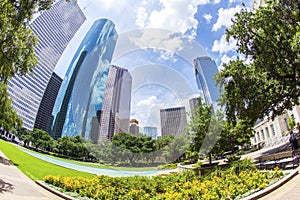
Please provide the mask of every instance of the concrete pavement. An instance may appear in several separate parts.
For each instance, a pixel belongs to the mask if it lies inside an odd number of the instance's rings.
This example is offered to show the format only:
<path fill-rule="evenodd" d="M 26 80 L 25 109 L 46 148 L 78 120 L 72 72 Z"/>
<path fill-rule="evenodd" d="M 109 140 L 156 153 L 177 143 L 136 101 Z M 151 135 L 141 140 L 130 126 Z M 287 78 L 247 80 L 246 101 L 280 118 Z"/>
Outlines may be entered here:
<path fill-rule="evenodd" d="M 59 197 L 37 185 L 37 184 L 21 172 L 16 166 L 3 164 L 4 163 L 0 163 L 0 200 L 62 200 Z M 0 157 L 4 156 L 0 151 Z"/>

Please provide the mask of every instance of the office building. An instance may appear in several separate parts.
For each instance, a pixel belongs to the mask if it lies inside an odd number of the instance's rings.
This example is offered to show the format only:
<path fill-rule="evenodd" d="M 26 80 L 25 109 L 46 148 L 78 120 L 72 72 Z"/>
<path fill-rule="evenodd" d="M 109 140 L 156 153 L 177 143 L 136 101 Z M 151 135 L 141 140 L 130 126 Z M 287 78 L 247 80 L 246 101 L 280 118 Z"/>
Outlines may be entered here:
<path fill-rule="evenodd" d="M 127 69 L 111 65 L 109 71 L 106 83 L 102 107 L 102 112 L 100 124 L 101 124 L 99 131 L 99 140 L 107 139 L 112 140 L 113 136 L 117 133 L 124 132 L 129 132 L 130 105 L 131 101 L 131 96 L 132 78 Z"/>
<path fill-rule="evenodd" d="M 185 107 L 176 107 L 172 108 L 160 109 L 161 131 L 162 137 L 164 137 L 168 135 L 172 135 L 176 136 L 181 135 L 186 133 L 187 119 L 186 114 Z"/>
<path fill-rule="evenodd" d="M 51 126 L 52 118 L 52 113 L 54 104 L 60 87 L 62 82 L 62 78 L 60 78 L 54 71 L 49 81 L 47 86 L 40 104 L 35 122 L 34 127 L 35 128 L 43 130 L 49 132 Z"/>
<path fill-rule="evenodd" d="M 144 130 L 144 134 L 149 137 L 150 137 L 155 140 L 157 139 L 157 127 L 154 127 L 146 126 L 142 129 Z"/>
<path fill-rule="evenodd" d="M 38 43 L 34 49 L 38 62 L 37 66 L 33 68 L 33 72 L 23 76 L 14 76 L 8 84 L 8 90 L 12 99 L 12 105 L 22 119 L 24 128 L 31 130 L 33 129 L 39 106 L 53 71 L 60 57 L 70 41 L 86 19 L 83 13 L 77 4 L 73 1 L 68 2 L 64 0 L 62 0 L 54 4 L 52 8 L 44 12 L 33 21 L 31 28 L 38 38 Z"/>
<path fill-rule="evenodd" d="M 138 134 L 139 132 L 139 122 L 135 119 L 131 119 L 130 122 L 129 132 L 133 134 Z"/>
<path fill-rule="evenodd" d="M 216 103 L 219 97 L 219 91 L 213 78 L 218 73 L 218 69 L 216 63 L 209 57 L 205 56 L 203 57 L 199 57 L 194 60 L 195 74 L 197 83 L 199 90 L 202 90 L 204 98 L 204 100 L 206 104 L 215 106 L 217 105 Z"/>
<path fill-rule="evenodd" d="M 195 114 L 195 110 L 201 103 L 201 98 L 199 97 L 195 98 L 193 98 L 189 100 L 189 104 L 191 112 L 191 115 L 194 116 Z"/>
<path fill-rule="evenodd" d="M 101 118 L 102 103 L 106 81 L 108 76 L 110 63 L 116 43 L 117 34 L 114 23 L 107 19 L 100 19 L 95 21 L 80 44 L 71 61 L 58 94 L 52 114 L 53 116 L 53 120 L 50 134 L 54 138 L 58 138 L 64 136 L 71 136 L 80 135 L 87 139 L 95 138 L 98 133 L 91 132 L 95 130 L 95 121 Z"/>

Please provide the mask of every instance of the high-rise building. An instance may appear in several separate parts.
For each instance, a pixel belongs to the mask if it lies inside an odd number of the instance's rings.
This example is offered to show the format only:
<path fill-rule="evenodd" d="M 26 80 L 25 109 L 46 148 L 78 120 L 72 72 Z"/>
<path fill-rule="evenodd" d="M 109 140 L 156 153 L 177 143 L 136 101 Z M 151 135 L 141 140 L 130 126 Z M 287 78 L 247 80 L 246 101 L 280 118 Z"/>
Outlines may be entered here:
<path fill-rule="evenodd" d="M 117 66 L 111 65 L 109 71 L 106 83 L 103 101 L 102 108 L 102 112 L 100 124 L 101 124 L 99 131 L 99 140 L 106 139 L 112 140 L 112 138 L 116 133 L 125 132 L 129 132 L 129 126 L 130 110 L 131 96 L 132 78 L 128 70 Z"/>
<path fill-rule="evenodd" d="M 152 138 L 153 139 L 157 139 L 157 127 L 155 127 L 145 126 L 144 129 L 144 134 Z"/>
<path fill-rule="evenodd" d="M 190 109 L 191 111 L 191 115 L 194 116 L 195 114 L 195 110 L 201 103 L 201 98 L 199 97 L 195 98 L 193 98 L 189 100 Z"/>
<path fill-rule="evenodd" d="M 172 108 L 160 109 L 161 131 L 162 137 L 164 137 L 168 135 L 172 135 L 176 136 L 180 135 L 185 134 L 186 130 L 185 129 L 187 125 L 187 119 L 186 114 L 185 107 L 176 107 Z"/>
<path fill-rule="evenodd" d="M 92 133 L 95 128 L 96 119 L 100 121 L 101 116 L 102 104 L 106 82 L 108 76 L 110 63 L 116 43 L 117 35 L 114 23 L 107 19 L 100 19 L 95 21 L 80 44 L 73 58 L 70 63 L 62 84 L 52 112 L 53 116 L 52 128 L 50 133 L 53 138 L 56 138 L 64 136 L 71 136 L 80 135 L 85 138 L 89 139 L 96 137 L 97 133 Z"/>
<path fill-rule="evenodd" d="M 35 128 L 43 130 L 49 132 L 52 120 L 52 113 L 54 104 L 60 87 L 62 82 L 62 78 L 60 78 L 54 71 L 49 81 L 47 86 L 40 104 L 35 122 L 34 127 Z"/>
<path fill-rule="evenodd" d="M 213 78 L 218 72 L 218 68 L 216 64 L 210 57 L 205 56 L 203 57 L 199 57 L 194 60 L 195 73 L 197 84 L 199 89 L 203 91 L 204 99 L 205 103 L 209 105 L 216 105 L 216 103 L 219 97 L 219 91 Z"/>
<path fill-rule="evenodd" d="M 130 121 L 129 132 L 133 134 L 138 134 L 139 132 L 139 124 L 138 126 L 139 122 L 135 119 L 131 119 Z"/>
<path fill-rule="evenodd" d="M 38 65 L 33 68 L 33 72 L 24 76 L 14 76 L 8 84 L 8 90 L 13 101 L 13 107 L 17 112 L 23 121 L 23 126 L 27 129 L 31 130 L 33 129 L 38 109 L 44 93 L 53 71 L 60 57 L 70 41 L 77 31 L 79 29 L 86 19 L 83 13 L 77 4 L 72 0 L 69 2 L 62 0 L 54 4 L 52 8 L 44 12 L 33 21 L 31 28 L 38 38 L 38 43 L 34 49 L 38 60 Z"/>

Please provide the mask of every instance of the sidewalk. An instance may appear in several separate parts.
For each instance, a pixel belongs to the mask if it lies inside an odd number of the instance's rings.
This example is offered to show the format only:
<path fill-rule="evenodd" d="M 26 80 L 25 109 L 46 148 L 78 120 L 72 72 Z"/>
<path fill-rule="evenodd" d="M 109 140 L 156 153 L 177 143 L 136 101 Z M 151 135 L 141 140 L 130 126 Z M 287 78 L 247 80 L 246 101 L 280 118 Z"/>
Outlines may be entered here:
<path fill-rule="evenodd" d="M 261 200 L 287 200 L 294 199 L 292 200 L 300 199 L 300 174 L 298 174 L 295 176 L 283 185 L 260 199 Z M 299 170 L 299 166 L 297 169 Z"/>
<path fill-rule="evenodd" d="M 58 197 L 39 186 L 20 171 L 16 166 L 10 165 L 6 165 L 2 163 L 0 163 L 0 200 L 58 200 L 62 199 Z M 0 157 L 4 156 L 0 150 Z"/>

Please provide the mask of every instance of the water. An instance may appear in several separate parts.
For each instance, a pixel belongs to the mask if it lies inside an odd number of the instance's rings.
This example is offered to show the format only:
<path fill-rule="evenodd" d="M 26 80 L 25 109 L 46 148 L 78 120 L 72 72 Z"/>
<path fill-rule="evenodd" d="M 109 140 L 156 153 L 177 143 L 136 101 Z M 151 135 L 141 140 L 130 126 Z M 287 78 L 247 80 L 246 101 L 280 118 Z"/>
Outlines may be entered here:
<path fill-rule="evenodd" d="M 137 171 L 131 170 L 124 170 L 110 169 L 100 168 L 73 163 L 68 162 L 45 155 L 35 152 L 24 149 L 20 149 L 24 152 L 30 155 L 50 163 L 64 167 L 71 169 L 89 173 L 99 175 L 107 175 L 112 177 L 116 177 L 137 176 L 153 176 L 161 174 L 166 174 L 172 171 L 174 171 L 174 169 L 170 170 L 140 170 L 142 171 L 136 170 Z"/>

